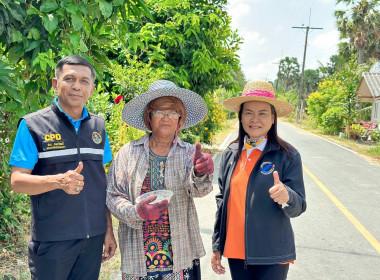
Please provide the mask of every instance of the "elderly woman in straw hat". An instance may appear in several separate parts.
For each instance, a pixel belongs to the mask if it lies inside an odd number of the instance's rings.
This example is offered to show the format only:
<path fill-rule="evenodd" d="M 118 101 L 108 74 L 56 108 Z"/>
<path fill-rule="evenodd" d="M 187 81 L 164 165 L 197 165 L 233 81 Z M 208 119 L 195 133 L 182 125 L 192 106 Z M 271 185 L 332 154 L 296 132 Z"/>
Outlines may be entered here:
<path fill-rule="evenodd" d="M 220 189 L 220 193 L 216 196 L 217 210 L 213 238 L 213 253 L 211 259 L 212 268 L 218 274 L 225 274 L 225 269 L 221 264 L 221 255 L 227 258 L 233 280 L 255 279 L 266 280 L 279 280 L 286 279 L 289 266 L 296 258 L 293 232 L 289 218 L 298 216 L 306 210 L 305 192 L 303 180 L 301 158 L 296 149 L 277 135 L 277 117 L 289 114 L 293 109 L 292 105 L 275 98 L 273 87 L 268 83 L 261 80 L 247 83 L 241 96 L 228 99 L 222 104 L 228 109 L 238 113 L 239 125 L 238 136 L 223 153 L 218 180 Z"/>
<path fill-rule="evenodd" d="M 206 254 L 201 239 L 198 220 L 193 198 L 205 196 L 212 191 L 212 176 L 214 168 L 211 155 L 202 153 L 200 143 L 195 146 L 178 139 L 178 131 L 182 128 L 188 128 L 203 120 L 207 113 L 207 106 L 199 95 L 189 90 L 180 88 L 170 81 L 160 80 L 151 84 L 148 91 L 136 97 L 126 104 L 123 110 L 123 120 L 132 127 L 151 132 L 139 139 L 126 144 L 120 149 L 111 165 L 108 178 L 107 205 L 113 215 L 119 219 L 119 242 L 121 254 L 121 263 L 122 279 L 200 279 L 200 269 L 199 258 Z M 169 189 L 173 194 L 169 204 L 165 196 L 162 201 L 159 194 L 141 200 L 137 199 L 140 195 Z"/>

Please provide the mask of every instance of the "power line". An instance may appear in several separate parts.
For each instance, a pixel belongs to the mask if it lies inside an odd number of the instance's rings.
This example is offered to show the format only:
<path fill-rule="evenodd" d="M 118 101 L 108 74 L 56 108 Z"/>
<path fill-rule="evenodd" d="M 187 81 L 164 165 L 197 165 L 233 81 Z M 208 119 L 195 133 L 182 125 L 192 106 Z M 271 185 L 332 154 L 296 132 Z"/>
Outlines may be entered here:
<path fill-rule="evenodd" d="M 330 58 L 332 58 L 330 57 L 338 52 L 335 50 L 336 46 L 333 46 L 312 57 L 305 63 L 305 68 L 307 69 L 311 68 L 311 64 L 315 63 L 315 61 L 321 61 Z"/>
<path fill-rule="evenodd" d="M 306 29 L 306 32 L 304 50 L 303 59 L 301 77 L 300 86 L 298 98 L 298 103 L 296 115 L 296 122 L 298 123 L 303 120 L 302 119 L 303 113 L 302 115 L 303 107 L 303 90 L 304 72 L 306 55 L 307 45 L 308 36 L 309 30 L 315 30 L 319 29 L 320 30 L 324 28 L 316 27 L 310 27 L 309 25 L 305 27 L 304 26 L 298 27 L 293 27 L 291 28 L 302 29 Z M 311 11 L 310 10 L 309 21 L 310 22 L 311 15 Z"/>
<path fill-rule="evenodd" d="M 311 9 L 314 10 L 317 8 L 320 3 L 320 0 L 318 0 L 315 2 L 314 3 Z"/>
<path fill-rule="evenodd" d="M 314 60 L 322 60 L 332 56 L 330 55 L 337 53 L 333 49 L 338 47 L 335 45 L 325 50 L 318 54 L 313 56 L 311 59 Z M 376 32 L 377 32 L 376 30 L 372 30 L 366 34 L 367 37 L 371 36 Z M 347 17 L 351 17 L 353 12 L 352 11 L 348 11 L 350 12 L 347 12 Z M 379 24 L 379 22 L 377 19 L 376 21 L 372 21 L 373 24 Z M 340 39 L 338 42 L 338 44 L 344 41 L 345 40 Z M 347 39 L 351 39 L 348 35 L 346 38 Z M 308 68 L 308 64 L 307 62 L 305 67 Z M 341 33 L 338 29 L 336 30 Z"/>

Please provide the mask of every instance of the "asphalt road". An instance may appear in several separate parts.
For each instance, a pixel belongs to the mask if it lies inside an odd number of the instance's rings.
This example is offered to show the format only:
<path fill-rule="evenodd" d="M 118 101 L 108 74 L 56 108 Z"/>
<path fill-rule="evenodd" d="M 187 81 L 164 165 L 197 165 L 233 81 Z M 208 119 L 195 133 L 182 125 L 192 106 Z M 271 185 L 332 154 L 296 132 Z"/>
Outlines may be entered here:
<path fill-rule="evenodd" d="M 304 214 L 292 220 L 296 240 L 297 260 L 290 268 L 288 279 L 295 280 L 336 280 L 340 279 L 371 280 L 380 280 L 380 270 L 380 167 L 373 165 L 360 156 L 346 148 L 339 146 L 320 137 L 302 130 L 288 123 L 279 123 L 279 135 L 298 149 L 301 154 L 304 166 L 304 177 L 308 207 Z M 231 279 L 228 272 L 223 276 L 218 276 L 211 270 L 210 261 L 212 228 L 214 221 L 215 202 L 214 197 L 218 190 L 216 178 L 214 178 L 214 189 L 213 193 L 196 201 L 200 222 L 202 236 L 207 252 L 206 257 L 202 258 L 202 279 L 208 280 Z M 220 155 L 215 158 L 216 175 L 218 171 Z M 234 132 L 226 143 L 237 136 Z M 228 268 L 227 262 L 224 258 L 222 262 Z"/>
<path fill-rule="evenodd" d="M 368 280 L 380 280 L 380 166 L 373 165 L 365 159 L 348 149 L 328 141 L 320 137 L 302 130 L 290 124 L 280 122 L 278 130 L 280 136 L 297 148 L 301 154 L 304 166 L 304 177 L 308 207 L 303 215 L 292 220 L 296 240 L 297 260 L 290 268 L 288 279 L 293 280 L 339 280 L 343 279 Z M 207 196 L 196 200 L 202 238 L 207 252 L 206 256 L 201 259 L 202 280 L 219 280 L 230 279 L 227 262 L 224 258 L 222 262 L 228 270 L 224 276 L 218 276 L 212 271 L 210 263 L 211 249 L 211 241 L 216 207 L 214 198 L 218 191 L 217 180 L 215 175 L 214 180 L 214 191 Z M 230 140 L 236 138 L 236 132 L 232 132 L 230 138 L 226 138 L 221 146 L 222 150 Z M 214 159 L 215 167 L 215 174 L 218 174 L 220 155 L 216 155 Z"/>
<path fill-rule="evenodd" d="M 362 157 L 351 151 L 286 123 L 281 123 L 279 131 L 280 135 L 292 144 L 300 151 L 304 166 L 304 178 L 307 195 L 308 209 L 303 215 L 293 220 L 298 255 L 296 264 L 292 265 L 288 279 L 343 279 L 380 280 L 380 209 L 379 205 L 380 197 L 380 166 L 374 165 Z"/>

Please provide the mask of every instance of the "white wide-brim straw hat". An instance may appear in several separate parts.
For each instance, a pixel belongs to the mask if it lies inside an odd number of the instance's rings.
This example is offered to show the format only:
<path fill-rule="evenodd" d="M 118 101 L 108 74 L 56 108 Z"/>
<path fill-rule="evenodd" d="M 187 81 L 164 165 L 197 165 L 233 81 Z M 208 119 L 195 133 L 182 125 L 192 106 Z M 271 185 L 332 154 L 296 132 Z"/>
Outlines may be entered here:
<path fill-rule="evenodd" d="M 266 102 L 274 106 L 278 117 L 286 116 L 292 112 L 294 108 L 293 105 L 281 100 L 276 99 L 273 86 L 269 83 L 265 81 L 251 81 L 246 84 L 244 88 L 241 96 L 231 98 L 224 101 L 223 104 L 229 111 L 239 112 L 241 104 L 245 102 L 252 101 L 261 101 Z"/>
<path fill-rule="evenodd" d="M 203 120 L 207 114 L 207 105 L 200 95 L 187 89 L 177 87 L 173 82 L 166 80 L 159 80 L 152 83 L 147 91 L 135 97 L 127 103 L 125 105 L 122 112 L 122 119 L 129 125 L 135 128 L 146 131 L 151 131 L 144 124 L 143 117 L 147 104 L 151 101 L 158 98 L 168 96 L 176 97 L 181 100 L 187 113 L 187 118 L 185 123 L 182 128 L 188 128 L 195 125 Z"/>

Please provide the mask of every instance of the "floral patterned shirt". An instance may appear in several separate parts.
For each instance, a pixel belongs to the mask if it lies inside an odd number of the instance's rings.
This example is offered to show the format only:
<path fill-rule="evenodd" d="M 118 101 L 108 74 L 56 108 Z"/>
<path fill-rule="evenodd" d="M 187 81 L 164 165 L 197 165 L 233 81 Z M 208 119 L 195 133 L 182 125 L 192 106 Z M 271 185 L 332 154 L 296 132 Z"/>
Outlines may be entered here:
<path fill-rule="evenodd" d="M 143 223 L 144 244 L 146 265 L 147 266 L 148 276 L 164 275 L 172 272 L 173 264 L 173 255 L 171 241 L 170 224 L 168 211 L 165 212 L 161 217 L 155 220 L 148 220 Z M 150 150 L 148 171 L 141 190 L 141 194 L 147 193 L 151 191 L 166 189 L 164 178 L 165 165 L 166 161 L 166 156 L 157 156 Z"/>

